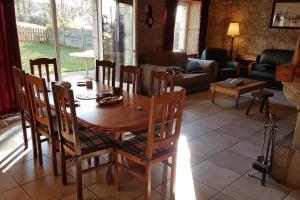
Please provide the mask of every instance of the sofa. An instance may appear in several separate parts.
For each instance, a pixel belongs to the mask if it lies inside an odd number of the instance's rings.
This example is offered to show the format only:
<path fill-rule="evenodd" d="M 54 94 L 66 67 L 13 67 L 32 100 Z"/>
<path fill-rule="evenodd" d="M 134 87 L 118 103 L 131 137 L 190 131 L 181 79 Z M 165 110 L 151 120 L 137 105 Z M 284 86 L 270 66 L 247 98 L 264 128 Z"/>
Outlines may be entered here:
<path fill-rule="evenodd" d="M 180 86 L 186 89 L 188 94 L 192 93 L 209 88 L 211 83 L 216 80 L 217 72 L 217 62 L 210 60 L 202 60 L 193 58 L 189 58 L 185 52 L 177 52 L 160 51 L 156 52 L 149 52 L 141 56 L 139 60 L 139 66 L 143 68 L 142 80 L 142 93 L 147 94 L 149 89 L 150 83 L 150 79 L 152 70 L 156 70 L 167 71 L 170 73 L 170 71 L 175 72 L 175 85 Z"/>
<path fill-rule="evenodd" d="M 218 48 L 208 48 L 204 49 L 201 55 L 201 59 L 208 60 L 215 60 L 218 64 L 218 72 L 217 79 L 220 81 L 224 80 L 228 78 L 232 78 L 237 77 L 237 68 L 239 64 L 238 62 L 230 61 L 228 55 L 228 53 L 226 49 Z"/>
<path fill-rule="evenodd" d="M 267 86 L 273 88 L 282 88 L 282 86 L 281 82 L 276 81 L 276 68 L 278 65 L 287 64 L 291 63 L 293 56 L 294 52 L 289 50 L 271 49 L 265 49 L 257 56 L 256 61 L 249 64 L 248 69 L 248 74 L 249 78 L 266 81 L 267 82 Z"/>

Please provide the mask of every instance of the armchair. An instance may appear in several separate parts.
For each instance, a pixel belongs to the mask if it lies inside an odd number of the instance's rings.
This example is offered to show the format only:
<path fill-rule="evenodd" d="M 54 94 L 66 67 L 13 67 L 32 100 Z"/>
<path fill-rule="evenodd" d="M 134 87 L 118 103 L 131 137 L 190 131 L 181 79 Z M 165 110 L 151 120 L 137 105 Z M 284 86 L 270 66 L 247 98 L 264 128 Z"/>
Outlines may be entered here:
<path fill-rule="evenodd" d="M 218 76 L 217 74 L 218 80 L 226 80 L 224 79 L 230 78 L 237 77 L 237 70 L 239 63 L 237 62 L 229 61 L 228 54 L 226 49 L 218 48 L 207 48 L 203 50 L 201 57 L 201 59 L 208 60 L 215 60 L 218 64 Z"/>
<path fill-rule="evenodd" d="M 293 51 L 288 50 L 272 49 L 266 49 L 261 52 L 261 54 L 257 56 L 256 62 L 253 62 L 249 64 L 248 69 L 248 76 L 253 79 L 261 80 L 266 81 L 269 87 L 280 88 L 282 87 L 282 84 L 275 79 L 276 77 L 276 68 L 278 65 L 287 64 L 291 63 L 293 56 Z"/>

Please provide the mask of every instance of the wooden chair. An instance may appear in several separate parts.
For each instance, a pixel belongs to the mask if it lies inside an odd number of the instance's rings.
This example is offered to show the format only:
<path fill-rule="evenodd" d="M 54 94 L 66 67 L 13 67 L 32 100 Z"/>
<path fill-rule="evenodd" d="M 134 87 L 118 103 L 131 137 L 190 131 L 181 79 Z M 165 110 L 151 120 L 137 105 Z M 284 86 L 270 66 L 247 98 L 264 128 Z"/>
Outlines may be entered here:
<path fill-rule="evenodd" d="M 53 65 L 54 74 L 55 78 L 55 81 L 59 81 L 58 74 L 56 58 L 48 59 L 50 58 L 40 58 L 33 60 L 31 59 L 29 60 L 30 64 L 30 73 L 33 75 L 35 75 L 35 69 L 37 66 L 38 72 L 38 76 L 41 78 L 43 78 L 43 69 L 45 69 L 46 73 L 47 82 L 50 83 L 50 73 L 49 69 L 50 65 Z"/>
<path fill-rule="evenodd" d="M 67 184 L 66 161 L 70 156 L 76 160 L 77 191 L 77 199 L 81 200 L 83 196 L 82 191 L 82 174 L 90 172 L 92 170 L 105 167 L 109 167 L 107 171 L 107 177 L 111 178 L 111 170 L 113 162 L 113 153 L 115 144 L 114 139 L 110 134 L 103 132 L 96 132 L 89 129 L 85 127 L 78 127 L 76 112 L 75 108 L 73 90 L 68 90 L 58 85 L 53 85 L 53 94 L 57 116 L 58 124 L 58 128 L 60 137 L 61 153 L 62 179 L 64 185 Z M 99 163 L 95 164 L 95 166 L 87 169 L 82 169 L 81 165 L 81 161 L 87 159 L 88 159 L 108 153 L 110 154 L 109 161 L 103 164 L 99 165 Z"/>
<path fill-rule="evenodd" d="M 32 110 L 33 119 L 34 125 L 34 129 L 36 134 L 36 138 L 38 154 L 39 163 L 42 165 L 43 164 L 41 143 L 45 141 L 49 141 L 51 145 L 51 151 L 52 169 L 54 176 L 57 176 L 57 164 L 56 153 L 58 140 L 57 125 L 53 123 L 56 121 L 54 116 L 51 112 L 45 80 L 44 78 L 40 78 L 36 76 L 27 74 L 26 78 L 28 85 L 28 89 Z M 45 137 L 45 139 L 41 139 L 41 135 Z"/>
<path fill-rule="evenodd" d="M 151 200 L 151 172 L 153 165 L 154 165 L 160 162 L 165 162 L 168 158 L 172 157 L 172 163 L 167 163 L 171 168 L 171 187 L 170 185 L 171 194 L 174 194 L 176 171 L 176 167 L 177 145 L 179 137 L 181 125 L 185 96 L 185 90 L 183 90 L 164 94 L 160 96 L 152 96 L 148 132 L 147 134 L 140 134 L 121 143 L 117 148 L 115 154 L 115 179 L 116 189 L 120 190 L 120 179 L 122 170 L 125 170 L 145 182 L 145 190 L 146 200 Z M 143 174 L 134 170 L 120 161 L 118 156 L 124 157 L 128 160 L 142 166 L 145 169 Z M 160 129 L 156 131 L 156 125 L 159 121 L 161 125 Z"/>
<path fill-rule="evenodd" d="M 151 73 L 149 96 L 156 95 L 160 95 L 165 93 L 168 91 L 172 92 L 173 90 L 174 92 L 174 77 L 173 75 L 169 75 L 167 72 L 163 71 L 152 71 Z"/>
<path fill-rule="evenodd" d="M 96 60 L 96 72 L 95 76 L 96 82 L 98 82 L 100 81 L 99 76 L 100 69 L 102 66 L 102 82 L 104 85 L 105 81 L 106 76 L 107 78 L 108 85 L 112 85 L 114 88 L 115 84 L 115 63 L 109 62 L 111 61 L 101 60 L 103 61 Z"/>
<path fill-rule="evenodd" d="M 127 86 L 126 87 L 127 92 L 129 92 L 131 87 L 132 89 L 132 93 L 139 94 L 141 93 L 141 84 L 142 68 L 134 66 L 127 66 L 121 65 L 120 74 L 120 88 L 124 89 L 123 88 L 123 87 L 126 83 Z"/>
<path fill-rule="evenodd" d="M 36 147 L 36 143 L 34 130 L 32 114 L 30 102 L 28 93 L 28 89 L 26 79 L 26 75 L 24 71 L 15 67 L 13 67 L 13 74 L 15 89 L 16 94 L 20 110 L 23 133 L 24 143 L 26 150 L 28 147 L 28 142 L 27 133 L 26 129 L 29 127 L 31 128 L 32 141 L 34 158 L 36 158 L 37 154 Z M 27 122 L 30 126 L 26 125 Z"/>

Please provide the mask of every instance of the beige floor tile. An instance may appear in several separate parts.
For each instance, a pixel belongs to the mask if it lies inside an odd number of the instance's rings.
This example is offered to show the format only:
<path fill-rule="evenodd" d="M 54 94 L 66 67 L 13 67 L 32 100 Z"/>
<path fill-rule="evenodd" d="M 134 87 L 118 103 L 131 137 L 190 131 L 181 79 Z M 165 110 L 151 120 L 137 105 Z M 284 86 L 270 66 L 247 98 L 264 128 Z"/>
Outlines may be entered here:
<path fill-rule="evenodd" d="M 205 141 L 203 141 L 199 139 L 194 139 L 196 140 L 192 140 L 189 144 L 188 142 L 188 147 L 191 153 L 195 154 L 205 159 L 223 150 L 224 148 L 223 146 L 215 145 Z"/>
<path fill-rule="evenodd" d="M 252 144 L 246 141 L 243 141 L 231 147 L 230 150 L 231 150 L 240 154 L 244 155 L 253 159 L 256 159 L 259 154 L 260 156 L 261 151 L 261 147 L 257 145 Z"/>
<path fill-rule="evenodd" d="M 162 163 L 161 163 L 154 165 L 154 166 L 152 170 L 152 188 L 153 188 L 164 183 L 165 182 L 169 179 L 170 179 L 171 175 L 171 168 L 168 166 Z"/>
<path fill-rule="evenodd" d="M 158 192 L 154 190 L 152 190 L 151 193 L 151 199 L 154 200 L 170 200 L 169 198 L 162 194 L 161 194 Z M 145 200 L 145 198 L 143 194 L 142 196 L 141 196 L 134 200 Z"/>
<path fill-rule="evenodd" d="M 210 198 L 215 195 L 217 191 L 210 187 L 202 183 L 201 183 L 194 179 L 191 179 L 191 183 L 183 182 L 185 183 L 180 182 L 178 179 L 176 184 L 177 184 L 175 192 L 175 199 L 178 200 L 192 199 L 199 200 L 206 200 Z M 170 181 L 167 182 L 153 189 L 166 196 L 171 198 L 170 195 Z M 193 188 L 188 187 L 186 186 L 190 186 Z"/>
<path fill-rule="evenodd" d="M 194 123 L 200 126 L 201 127 L 206 127 L 211 129 L 214 130 L 218 129 L 223 126 L 229 123 L 221 121 L 220 121 L 210 117 L 206 117 L 208 118 L 204 118 L 196 121 Z"/>
<path fill-rule="evenodd" d="M 198 137 L 204 135 L 213 130 L 214 129 L 208 128 L 210 127 L 200 126 L 196 123 L 189 123 L 184 125 L 181 128 L 181 133 L 184 133 L 186 135 L 190 135 L 196 137 Z"/>
<path fill-rule="evenodd" d="M 214 156 L 209 158 L 208 160 L 220 166 L 221 166 L 241 175 L 245 174 L 246 173 L 252 168 L 252 164 L 254 161 L 255 160 L 248 157 L 238 153 L 234 152 L 230 150 L 226 150 L 222 152 L 221 152 Z"/>
<path fill-rule="evenodd" d="M 243 127 L 243 128 L 252 130 L 254 131 L 258 131 L 263 129 L 264 127 L 264 121 L 260 120 L 256 120 L 251 118 L 245 118 L 243 119 L 242 119 L 233 123 L 232 124 L 232 125 L 237 126 Z"/>
<path fill-rule="evenodd" d="M 102 200 L 99 197 L 89 190 L 88 189 L 84 189 L 83 192 L 83 199 L 86 200 Z M 77 193 L 73 193 L 73 194 L 62 199 L 63 200 L 77 200 Z"/>
<path fill-rule="evenodd" d="M 293 197 L 289 195 L 287 196 L 282 200 L 300 200 L 297 198 Z"/>
<path fill-rule="evenodd" d="M 272 184 L 267 183 L 265 187 L 260 186 L 260 180 L 254 179 L 256 178 L 251 178 L 247 176 L 243 176 L 232 184 L 226 188 L 225 188 L 223 192 L 227 195 L 231 196 L 237 200 L 245 200 L 243 199 L 252 200 L 264 200 L 268 199 L 277 200 L 283 199 L 283 198 L 290 190 L 289 188 L 275 184 L 272 181 Z"/>
<path fill-rule="evenodd" d="M 219 131 L 213 131 L 203 136 L 200 136 L 199 139 L 203 141 L 206 141 L 212 144 L 218 145 L 226 147 L 229 147 L 241 141 L 243 139 L 229 135 L 227 135 Z"/>
<path fill-rule="evenodd" d="M 244 139 L 256 133 L 257 132 L 250 129 L 248 129 L 244 127 L 242 127 L 238 125 L 229 124 L 224 126 L 217 130 L 223 132 L 225 134 Z"/>
<path fill-rule="evenodd" d="M 213 188 L 218 191 L 222 190 L 223 189 L 234 181 L 240 177 L 240 175 L 232 171 L 217 165 L 209 161 L 204 161 L 197 165 L 192 168 L 193 177 L 200 182 L 201 182 Z"/>
<path fill-rule="evenodd" d="M 29 183 L 21 187 L 23 187 L 23 188 L 30 197 L 35 200 L 56 200 L 61 199 L 70 195 L 76 192 L 76 184 L 75 179 L 70 176 L 67 177 L 68 183 L 67 185 L 63 185 L 61 176 L 55 177 L 52 175 L 48 175 L 50 176 L 43 177 L 35 181 Z"/>
<path fill-rule="evenodd" d="M 135 199 L 143 194 L 144 190 L 144 186 L 142 182 L 136 181 L 136 179 L 132 177 L 123 177 L 121 180 L 121 189 L 120 191 L 116 191 L 114 185 L 107 185 L 102 181 L 99 182 L 93 185 L 88 187 L 88 189 L 95 193 L 98 196 L 103 200 L 131 200 Z"/>
<path fill-rule="evenodd" d="M 101 168 L 103 169 L 98 169 L 85 174 L 83 174 L 82 179 L 83 183 L 86 187 L 92 185 L 101 180 L 105 179 L 107 170 L 107 168 Z M 67 172 L 75 178 L 76 178 L 76 170 L 75 163 L 70 163 L 70 167 L 67 170 Z M 85 159 L 83 162 L 82 160 L 82 169 L 87 169 L 88 167 L 88 163 Z M 92 161 L 93 163 L 93 160 Z"/>
<path fill-rule="evenodd" d="M 183 116 L 183 118 L 182 119 L 186 122 L 190 122 L 195 121 L 201 118 L 203 118 L 203 114 L 202 116 L 201 113 L 197 113 L 189 111 L 184 111 Z"/>
<path fill-rule="evenodd" d="M 229 196 L 228 196 L 221 192 L 219 192 L 219 193 L 212 197 L 210 200 L 235 200 L 235 199 Z"/>
<path fill-rule="evenodd" d="M 300 199 L 300 190 L 295 189 L 293 190 L 289 193 L 290 196 L 295 198 Z"/>
<path fill-rule="evenodd" d="M 52 164 L 50 160 L 47 157 L 43 156 L 43 165 L 39 165 L 37 160 L 29 160 L 25 162 L 19 163 L 16 164 L 9 169 L 8 172 L 18 183 L 22 185 L 31 181 L 36 180 L 47 175 L 52 174 L 52 167 L 51 169 Z"/>
<path fill-rule="evenodd" d="M 205 159 L 194 153 L 190 152 L 190 156 L 189 161 L 190 159 L 190 165 L 191 167 L 196 165 L 200 163 L 205 160 Z"/>
<path fill-rule="evenodd" d="M 31 200 L 31 198 L 21 189 L 23 188 L 17 187 L 11 190 L 5 191 L 7 192 L 0 193 L 0 199 L 3 200 Z"/>
<path fill-rule="evenodd" d="M 6 191 L 15 187 L 18 186 L 18 185 L 11 176 L 7 173 L 2 173 L 1 171 L 0 176 L 0 193 Z"/>

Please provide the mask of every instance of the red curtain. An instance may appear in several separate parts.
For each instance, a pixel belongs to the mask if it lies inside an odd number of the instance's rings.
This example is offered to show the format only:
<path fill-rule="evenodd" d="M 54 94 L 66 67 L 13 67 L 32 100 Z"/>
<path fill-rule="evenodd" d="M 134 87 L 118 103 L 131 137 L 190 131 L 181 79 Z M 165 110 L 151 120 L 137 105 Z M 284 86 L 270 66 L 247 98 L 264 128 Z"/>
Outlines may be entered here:
<path fill-rule="evenodd" d="M 0 0 L 0 115 L 4 115 L 10 113 L 16 112 L 18 108 L 17 104 L 17 100 L 15 96 L 14 89 L 12 73 L 12 67 L 15 66 L 21 68 L 21 63 L 17 32 L 15 12 L 14 5 L 14 0 Z"/>
<path fill-rule="evenodd" d="M 166 0 L 165 5 L 164 16 L 164 20 L 165 24 L 164 31 L 163 50 L 166 51 L 171 51 L 173 50 L 174 34 L 175 25 L 176 17 L 176 13 L 178 2 L 178 0 Z"/>

